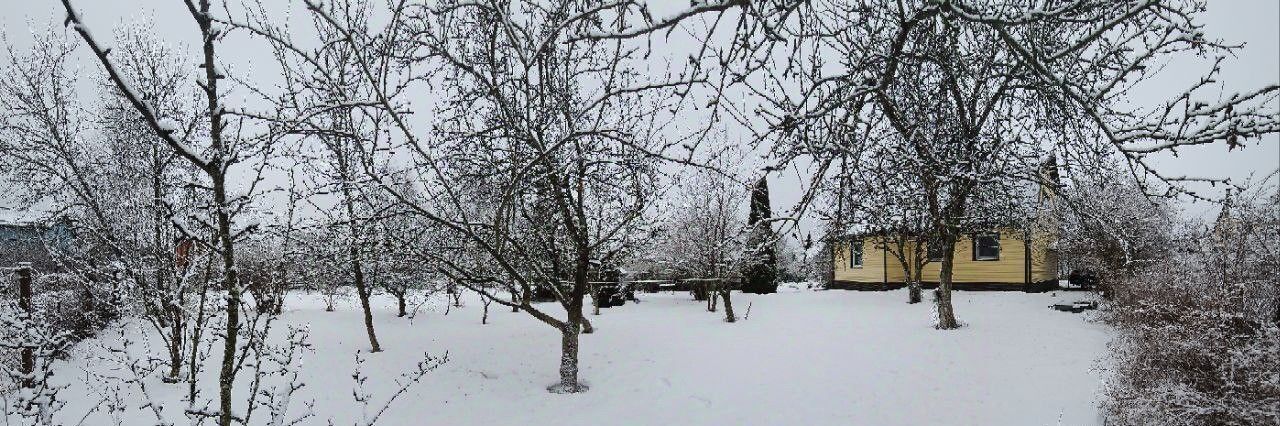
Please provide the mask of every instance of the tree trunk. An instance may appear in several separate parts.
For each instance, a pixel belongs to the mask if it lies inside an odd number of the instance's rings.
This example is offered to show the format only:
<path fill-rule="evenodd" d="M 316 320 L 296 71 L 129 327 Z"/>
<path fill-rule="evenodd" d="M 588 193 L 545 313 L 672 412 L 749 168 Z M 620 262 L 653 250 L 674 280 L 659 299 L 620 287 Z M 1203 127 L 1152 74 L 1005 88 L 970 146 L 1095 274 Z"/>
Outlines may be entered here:
<path fill-rule="evenodd" d="M 935 293 L 935 301 L 937 312 L 937 321 L 936 328 L 944 330 L 955 329 L 959 327 L 955 317 L 951 299 L 952 281 L 954 262 L 954 247 L 958 237 L 949 228 L 943 237 L 944 254 L 940 274 L 939 285 Z"/>
<path fill-rule="evenodd" d="M 488 297 L 482 299 L 483 301 L 482 325 L 487 325 L 487 319 L 490 305 L 491 301 Z"/>
<path fill-rule="evenodd" d="M 377 339 L 373 322 L 369 300 L 370 292 L 366 285 L 361 256 L 361 249 L 363 244 L 361 240 L 362 234 L 355 210 L 356 199 L 352 192 L 350 175 L 346 158 L 335 150 L 338 160 L 338 167 L 339 175 L 342 179 L 341 186 L 342 199 L 348 223 L 349 239 L 349 253 L 354 282 L 361 304 L 366 331 L 370 342 L 372 354 L 381 351 L 380 345 Z"/>
<path fill-rule="evenodd" d="M 914 274 L 909 276 L 911 280 L 909 292 L 911 293 L 909 296 L 911 300 L 910 303 L 920 303 L 922 299 L 923 269 L 928 262 L 919 260 L 927 256 L 927 252 L 917 253 Z"/>
<path fill-rule="evenodd" d="M 583 314 L 583 301 L 588 289 L 588 272 L 590 265 L 590 256 L 586 250 L 580 250 L 576 259 L 572 287 L 565 305 L 567 313 L 567 320 L 562 326 L 562 353 L 560 371 L 561 382 L 549 390 L 555 393 L 575 393 L 587 390 L 586 387 L 578 382 L 578 372 L 579 331 L 589 334 L 593 329 Z"/>
<path fill-rule="evenodd" d="M 593 315 L 600 316 L 600 289 L 594 284 L 590 284 L 593 302 Z"/>
<path fill-rule="evenodd" d="M 404 292 L 394 294 L 397 300 L 397 306 L 398 310 L 397 317 L 404 317 L 407 315 L 406 306 L 406 296 Z"/>
<path fill-rule="evenodd" d="M 694 280 L 696 281 L 686 281 L 690 283 L 690 289 L 695 301 L 705 301 L 707 297 L 706 287 L 704 283 Z"/>
<path fill-rule="evenodd" d="M 727 288 L 723 288 L 721 291 L 721 297 L 723 298 L 725 314 L 726 314 L 726 321 L 731 323 L 736 322 L 736 317 L 733 311 L 731 300 L 731 289 Z"/>
<path fill-rule="evenodd" d="M 582 323 L 581 330 L 582 328 L 582 334 L 594 334 L 594 328 L 591 322 L 586 318 L 584 317 L 581 319 Z"/>
<path fill-rule="evenodd" d="M 232 426 L 232 392 L 236 370 L 236 355 L 238 348 L 239 317 L 242 292 L 238 280 L 238 269 L 235 264 L 234 249 L 230 213 L 226 197 L 225 176 L 214 176 L 214 192 L 217 209 L 218 233 L 221 243 L 223 266 L 223 283 L 226 293 L 226 324 L 222 363 L 219 375 L 219 426 Z M 212 54 L 210 53 L 206 62 L 212 64 Z M 212 50 L 206 42 L 206 51 Z"/>
<path fill-rule="evenodd" d="M 708 284 L 708 291 L 707 310 L 710 312 L 717 312 L 717 299 L 716 295 L 720 292 L 719 286 L 715 284 Z"/>
<path fill-rule="evenodd" d="M 376 353 L 381 351 L 374 328 L 369 299 L 370 295 L 364 279 L 360 261 L 356 259 L 353 263 L 355 274 L 355 282 L 362 309 L 365 326 L 371 347 L 371 352 Z M 358 248 L 352 247 L 353 256 L 358 256 Z"/>
<path fill-rule="evenodd" d="M 195 400 L 197 390 L 196 385 L 196 381 L 200 368 L 198 361 L 199 349 L 200 343 L 202 339 L 203 327 L 205 320 L 206 307 L 208 292 L 208 284 L 212 267 L 212 258 L 205 261 L 205 267 L 203 272 L 200 276 L 200 295 L 195 319 L 190 339 L 189 338 L 190 352 L 187 380 L 188 380 L 188 400 Z"/>
<path fill-rule="evenodd" d="M 579 342 L 578 331 L 579 325 L 576 320 L 567 322 L 562 330 L 562 354 L 560 367 L 559 371 L 560 375 L 560 383 L 551 389 L 554 393 L 575 393 L 585 390 L 578 382 L 578 358 Z"/>
<path fill-rule="evenodd" d="M 899 246 L 901 257 L 900 255 L 901 265 L 904 272 L 904 278 L 907 282 L 908 288 L 908 303 L 913 304 L 921 302 L 921 294 L 920 283 L 912 278 L 917 275 L 912 273 L 910 265 L 906 260 L 902 260 L 907 256 L 903 247 Z"/>
<path fill-rule="evenodd" d="M 92 273 L 89 273 L 89 278 L 87 278 L 83 288 L 81 289 L 83 293 L 81 309 L 90 320 L 92 325 L 96 327 L 99 324 L 101 324 L 101 319 L 99 318 L 97 306 L 95 302 L 96 296 L 91 289 L 96 288 L 96 283 L 93 279 Z"/>
<path fill-rule="evenodd" d="M 170 307 L 174 319 L 171 324 L 170 338 L 168 347 L 169 355 L 169 371 L 167 376 L 162 380 L 167 383 L 176 383 L 180 382 L 181 368 L 183 362 L 182 355 L 182 347 L 184 330 L 184 326 L 181 320 L 182 311 L 180 307 Z"/>
<path fill-rule="evenodd" d="M 371 347 L 371 352 L 376 353 L 381 351 L 374 328 L 369 299 L 370 294 L 365 281 L 363 267 L 360 256 L 360 231 L 356 223 L 353 203 L 355 202 L 349 189 L 344 182 L 343 191 L 348 219 L 350 223 L 349 228 L 350 236 L 349 253 L 354 282 L 361 305 L 366 330 Z"/>

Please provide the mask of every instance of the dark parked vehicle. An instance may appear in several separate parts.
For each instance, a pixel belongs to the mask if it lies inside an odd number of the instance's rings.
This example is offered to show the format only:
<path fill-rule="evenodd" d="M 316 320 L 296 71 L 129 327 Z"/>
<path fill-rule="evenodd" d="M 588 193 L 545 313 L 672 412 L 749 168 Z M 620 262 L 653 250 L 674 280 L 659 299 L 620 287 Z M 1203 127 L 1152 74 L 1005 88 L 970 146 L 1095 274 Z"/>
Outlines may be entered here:
<path fill-rule="evenodd" d="M 1090 270 L 1075 270 L 1077 271 L 1072 271 L 1068 278 L 1070 285 L 1082 289 L 1092 289 L 1098 284 L 1099 278 L 1095 272 Z"/>

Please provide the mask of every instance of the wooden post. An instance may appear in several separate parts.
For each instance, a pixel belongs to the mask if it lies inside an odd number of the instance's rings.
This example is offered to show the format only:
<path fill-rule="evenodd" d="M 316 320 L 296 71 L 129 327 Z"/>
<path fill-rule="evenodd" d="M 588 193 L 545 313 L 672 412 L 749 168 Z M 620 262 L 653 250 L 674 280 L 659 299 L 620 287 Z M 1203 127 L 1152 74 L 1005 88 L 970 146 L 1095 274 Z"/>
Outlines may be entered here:
<path fill-rule="evenodd" d="M 1023 232 L 1024 250 L 1024 291 L 1029 292 L 1033 291 L 1032 272 L 1032 258 L 1033 254 L 1032 247 L 1031 234 L 1028 229 L 1024 228 Z"/>
<path fill-rule="evenodd" d="M 25 313 L 29 325 L 32 312 L 32 269 L 30 263 L 24 262 L 18 264 L 17 270 L 19 289 L 19 308 Z M 34 356 L 33 349 L 30 344 L 24 343 L 21 352 L 21 359 L 20 370 L 24 377 L 20 385 L 28 388 L 33 386 L 33 382 L 30 376 L 34 370 Z"/>
<path fill-rule="evenodd" d="M 885 289 L 889 289 L 889 285 L 887 269 L 888 262 L 887 257 L 887 250 L 888 242 L 882 240 L 882 260 L 883 282 Z"/>

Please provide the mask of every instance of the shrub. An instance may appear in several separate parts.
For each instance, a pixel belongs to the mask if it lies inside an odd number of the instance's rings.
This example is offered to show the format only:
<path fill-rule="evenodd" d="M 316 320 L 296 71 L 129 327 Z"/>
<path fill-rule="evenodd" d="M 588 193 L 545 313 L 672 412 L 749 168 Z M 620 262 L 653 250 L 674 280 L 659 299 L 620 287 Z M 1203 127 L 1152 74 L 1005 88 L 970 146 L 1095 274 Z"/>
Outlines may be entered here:
<path fill-rule="evenodd" d="M 1275 197 L 1268 197 L 1270 201 L 1248 207 L 1219 222 L 1213 231 L 1189 236 L 1177 245 L 1193 248 L 1125 276 L 1112 278 L 1113 299 L 1103 310 L 1103 318 L 1120 332 L 1113 342 L 1103 409 L 1109 424 L 1220 425 L 1280 424 L 1280 267 L 1276 267 L 1280 254 L 1280 217 L 1274 207 Z"/>

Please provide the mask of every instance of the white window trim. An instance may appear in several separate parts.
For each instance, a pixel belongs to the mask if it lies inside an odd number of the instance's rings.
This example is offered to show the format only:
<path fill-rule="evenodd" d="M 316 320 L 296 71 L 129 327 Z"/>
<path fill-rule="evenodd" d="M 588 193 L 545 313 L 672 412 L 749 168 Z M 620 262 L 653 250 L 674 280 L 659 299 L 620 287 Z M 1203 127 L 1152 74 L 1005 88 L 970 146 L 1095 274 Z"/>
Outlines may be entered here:
<path fill-rule="evenodd" d="M 945 250 L 942 250 L 940 242 L 933 242 L 925 241 L 926 248 L 925 253 L 925 257 L 927 262 L 940 262 L 944 261 L 945 255 Z M 940 256 L 936 257 L 931 256 L 931 253 L 934 249 L 936 245 L 940 252 Z"/>
<path fill-rule="evenodd" d="M 1002 253 L 1002 248 L 999 237 L 999 233 L 993 232 L 988 232 L 974 235 L 973 240 L 973 259 L 976 261 L 999 261 Z M 988 256 L 981 256 L 979 248 L 979 239 L 985 237 L 990 237 L 995 239 L 996 254 L 994 257 Z"/>
<path fill-rule="evenodd" d="M 860 269 L 864 267 L 865 261 L 865 253 L 863 241 L 859 240 L 851 240 L 849 246 L 850 269 Z M 860 256 L 855 256 L 855 245 L 857 248 L 856 252 L 863 254 Z"/>

